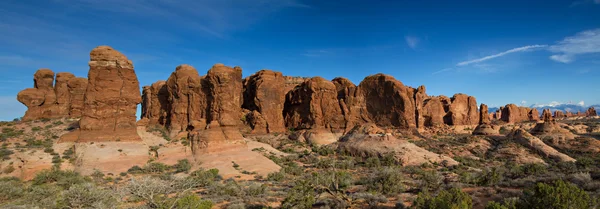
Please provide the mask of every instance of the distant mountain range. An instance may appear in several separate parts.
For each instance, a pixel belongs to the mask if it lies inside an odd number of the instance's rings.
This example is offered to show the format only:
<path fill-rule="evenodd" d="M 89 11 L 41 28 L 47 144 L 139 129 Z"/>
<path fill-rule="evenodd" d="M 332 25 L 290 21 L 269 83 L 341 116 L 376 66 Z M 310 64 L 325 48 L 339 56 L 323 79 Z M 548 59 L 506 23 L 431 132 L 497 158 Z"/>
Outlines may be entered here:
<path fill-rule="evenodd" d="M 568 111 L 573 113 L 577 113 L 578 111 L 582 112 L 586 112 L 589 107 L 593 107 L 598 110 L 600 110 L 600 104 L 591 105 L 587 106 L 588 105 L 582 105 L 581 103 L 577 104 L 568 104 L 560 103 L 552 102 L 554 103 L 546 104 L 538 105 L 538 104 L 527 106 L 531 108 L 537 108 L 540 113 L 545 109 L 550 109 L 552 113 L 553 112 L 558 110 L 564 112 Z M 488 110 L 491 113 L 496 111 L 500 107 L 493 107 Z"/>

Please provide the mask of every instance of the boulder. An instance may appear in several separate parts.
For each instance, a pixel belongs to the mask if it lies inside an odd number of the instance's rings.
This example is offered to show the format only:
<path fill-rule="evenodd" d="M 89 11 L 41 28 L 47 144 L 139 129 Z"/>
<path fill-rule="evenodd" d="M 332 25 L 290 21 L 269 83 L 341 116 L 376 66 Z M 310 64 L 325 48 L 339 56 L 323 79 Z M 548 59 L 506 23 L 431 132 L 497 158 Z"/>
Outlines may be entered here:
<path fill-rule="evenodd" d="M 244 101 L 242 107 L 251 111 L 257 111 L 264 118 L 265 126 L 252 126 L 255 128 L 260 128 L 265 130 L 257 130 L 255 131 L 268 133 L 279 132 L 285 132 L 286 130 L 283 117 L 283 112 L 286 92 L 285 87 L 286 81 L 282 74 L 278 72 L 267 70 L 262 70 L 245 79 L 244 86 Z"/>
<path fill-rule="evenodd" d="M 337 95 L 336 87 L 332 82 L 319 77 L 313 77 L 291 91 L 286 96 L 284 115 L 286 127 L 298 130 L 303 129 L 313 129 L 322 128 L 332 130 L 345 130 L 345 125 L 344 116 L 337 99 Z"/>
<path fill-rule="evenodd" d="M 108 46 L 99 46 L 91 51 L 89 64 L 90 68 L 88 75 L 88 84 L 85 96 L 83 114 L 79 124 L 81 133 L 77 137 L 77 142 L 120 141 L 141 141 L 136 130 L 136 112 L 137 106 L 141 101 L 141 97 L 139 83 L 131 61 L 127 59 L 124 55 Z"/>
<path fill-rule="evenodd" d="M 28 109 L 23 117 L 24 121 L 36 120 L 46 118 L 44 119 L 59 118 L 69 114 L 67 113 L 61 113 L 57 105 L 56 94 L 53 87 L 54 81 L 54 72 L 49 69 L 39 69 L 34 75 L 34 88 L 28 88 L 18 93 L 17 100 L 29 108 Z"/>

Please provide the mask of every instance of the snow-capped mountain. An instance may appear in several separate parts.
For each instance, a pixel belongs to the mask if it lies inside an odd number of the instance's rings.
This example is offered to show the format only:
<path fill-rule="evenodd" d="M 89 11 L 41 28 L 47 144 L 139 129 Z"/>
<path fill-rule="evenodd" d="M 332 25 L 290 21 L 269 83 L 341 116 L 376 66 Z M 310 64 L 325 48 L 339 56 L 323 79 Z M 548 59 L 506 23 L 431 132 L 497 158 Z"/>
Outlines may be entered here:
<path fill-rule="evenodd" d="M 552 113 L 553 112 L 558 110 L 564 112 L 568 111 L 574 113 L 578 112 L 578 111 L 582 112 L 586 112 L 589 107 L 593 107 L 596 109 L 600 109 L 600 104 L 590 105 L 585 105 L 584 101 L 583 101 L 576 103 L 562 103 L 554 101 L 547 104 L 537 104 L 531 105 L 528 107 L 533 108 L 537 108 L 540 113 L 545 109 L 550 109 Z M 494 108 L 489 108 L 489 112 L 495 112 L 500 107 L 492 107 Z"/>

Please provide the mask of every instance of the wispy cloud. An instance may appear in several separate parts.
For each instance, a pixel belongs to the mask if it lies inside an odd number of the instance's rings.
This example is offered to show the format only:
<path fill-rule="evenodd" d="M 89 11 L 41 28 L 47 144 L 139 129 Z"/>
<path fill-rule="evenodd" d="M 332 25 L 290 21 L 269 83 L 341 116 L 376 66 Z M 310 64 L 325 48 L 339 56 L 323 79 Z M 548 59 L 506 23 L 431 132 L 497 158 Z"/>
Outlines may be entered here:
<path fill-rule="evenodd" d="M 438 71 L 432 73 L 432 75 L 433 75 L 449 71 L 454 70 L 454 68 L 445 68 L 443 69 L 442 69 Z"/>
<path fill-rule="evenodd" d="M 472 60 L 464 61 L 457 64 L 457 66 L 464 66 L 469 65 L 475 63 L 479 63 L 488 60 L 500 57 L 509 54 L 517 52 L 521 52 L 535 49 L 544 48 L 548 46 L 546 45 L 528 45 L 530 46 L 526 46 L 515 48 L 499 53 Z"/>
<path fill-rule="evenodd" d="M 417 37 L 413 36 L 405 36 L 405 40 L 407 44 L 410 48 L 414 50 L 415 49 L 416 49 L 419 44 L 421 40 Z"/>
<path fill-rule="evenodd" d="M 594 29 L 581 32 L 573 36 L 567 37 L 562 40 L 556 44 L 549 47 L 549 51 L 557 54 L 550 56 L 550 59 L 559 62 L 565 63 L 569 63 L 574 61 L 577 55 L 593 53 L 600 53 L 600 29 Z"/>

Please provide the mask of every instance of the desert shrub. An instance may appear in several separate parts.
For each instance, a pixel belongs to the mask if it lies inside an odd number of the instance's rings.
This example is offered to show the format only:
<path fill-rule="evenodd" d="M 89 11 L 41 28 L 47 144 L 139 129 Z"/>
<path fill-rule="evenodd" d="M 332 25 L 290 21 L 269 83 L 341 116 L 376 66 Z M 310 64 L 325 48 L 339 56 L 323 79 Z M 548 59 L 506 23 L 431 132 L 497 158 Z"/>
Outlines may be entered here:
<path fill-rule="evenodd" d="M 473 205 L 471 197 L 467 194 L 457 188 L 453 188 L 448 190 L 443 190 L 436 196 L 432 196 L 425 193 L 420 193 L 416 199 L 413 204 L 413 208 L 418 209 L 470 209 Z"/>
<path fill-rule="evenodd" d="M 548 171 L 547 166 L 542 164 L 530 163 L 532 164 L 516 165 L 508 165 L 506 166 L 510 168 L 509 170 L 506 174 L 510 177 L 515 178 L 520 178 L 530 176 L 536 176 L 547 173 Z"/>
<path fill-rule="evenodd" d="M 318 168 L 324 169 L 329 168 L 333 168 L 335 165 L 335 163 L 333 159 L 331 158 L 324 158 L 322 159 L 318 159 L 318 160 L 315 166 Z"/>
<path fill-rule="evenodd" d="M 31 131 L 36 132 L 42 130 L 42 128 L 38 126 L 34 127 L 33 128 L 32 126 Z"/>
<path fill-rule="evenodd" d="M 190 170 L 192 166 L 188 160 L 186 159 L 181 159 L 183 160 L 178 160 L 177 164 L 173 165 L 174 168 L 176 173 L 182 173 L 180 172 L 188 173 Z"/>
<path fill-rule="evenodd" d="M 296 162 L 290 161 L 291 162 L 287 162 L 283 163 L 282 169 L 285 173 L 296 176 L 302 175 L 304 173 L 304 169 L 297 164 Z"/>
<path fill-rule="evenodd" d="M 64 189 L 56 185 L 50 184 L 44 184 L 42 185 L 35 185 L 31 186 L 29 190 L 23 199 L 27 199 L 26 205 L 31 206 L 31 208 L 58 208 L 57 204 L 57 200 L 61 198 L 59 196 Z"/>
<path fill-rule="evenodd" d="M 43 150 L 45 153 L 54 153 L 54 149 L 50 147 L 46 148 Z"/>
<path fill-rule="evenodd" d="M 335 162 L 335 167 L 339 169 L 354 169 L 355 167 L 355 161 L 352 159 L 346 159 L 344 160 L 340 160 Z"/>
<path fill-rule="evenodd" d="M 443 178 L 436 170 L 433 170 L 429 171 L 424 171 L 420 172 L 418 177 L 420 181 L 419 185 L 422 191 L 436 191 L 442 186 L 443 182 Z"/>
<path fill-rule="evenodd" d="M 316 194 L 314 188 L 308 181 L 301 180 L 296 182 L 295 186 L 288 192 L 285 198 L 282 203 L 281 208 L 286 209 L 310 209 L 316 201 Z"/>
<path fill-rule="evenodd" d="M 267 180 L 271 181 L 275 181 L 277 182 L 282 181 L 285 177 L 285 173 L 280 171 L 278 172 L 269 173 L 267 176 Z"/>
<path fill-rule="evenodd" d="M 191 175 L 187 178 L 189 178 L 194 181 L 195 181 L 197 185 L 202 186 L 207 186 L 213 184 L 216 180 L 221 180 L 221 176 L 219 176 L 219 170 L 217 169 L 203 170 L 205 169 L 199 169 L 189 174 Z"/>
<path fill-rule="evenodd" d="M 130 195 L 128 201 L 139 202 L 143 202 L 148 208 L 168 208 L 177 203 L 177 200 L 189 194 L 188 191 L 198 186 L 194 182 L 187 178 L 172 178 L 165 180 L 159 178 L 148 176 L 140 178 L 134 178 L 125 186 L 124 191 L 125 193 Z"/>
<path fill-rule="evenodd" d="M 494 167 L 490 169 L 485 169 L 477 178 L 477 184 L 481 186 L 494 186 L 498 184 L 502 179 L 503 175 L 502 171 L 495 167 Z"/>
<path fill-rule="evenodd" d="M 65 124 L 61 121 L 55 121 L 57 122 L 53 122 L 53 125 L 57 126 L 60 125 Z"/>
<path fill-rule="evenodd" d="M 252 197 L 258 197 L 263 195 L 266 194 L 268 188 L 266 184 L 254 183 L 250 183 L 248 186 L 243 189 L 244 191 L 244 195 Z"/>
<path fill-rule="evenodd" d="M 8 166 L 1 171 L 5 174 L 9 174 L 15 171 L 15 169 L 13 165 L 10 165 Z"/>
<path fill-rule="evenodd" d="M 133 166 L 130 168 L 129 168 L 127 172 L 133 174 L 137 174 L 144 173 L 144 169 L 136 165 L 134 166 Z"/>
<path fill-rule="evenodd" d="M 228 180 L 223 183 L 219 183 L 211 185 L 208 192 L 214 195 L 223 196 L 242 197 L 244 193 L 243 188 L 236 182 L 232 180 Z"/>
<path fill-rule="evenodd" d="M 395 168 L 382 168 L 384 169 L 379 169 L 369 176 L 363 181 L 363 185 L 364 183 L 370 191 L 375 191 L 383 194 L 390 195 L 396 194 L 400 193 L 404 191 L 404 186 L 402 183 L 403 178 L 402 173 L 399 169 Z"/>
<path fill-rule="evenodd" d="M 328 170 L 328 171 L 318 173 L 316 172 L 311 173 L 309 180 L 311 181 L 311 185 L 314 185 L 318 190 L 322 190 L 323 192 L 327 191 L 338 192 L 342 192 L 354 183 L 353 182 L 352 176 L 350 173 L 343 171 L 334 171 Z"/>
<path fill-rule="evenodd" d="M 117 200 L 113 194 L 115 192 L 108 190 L 99 188 L 89 183 L 85 183 L 87 184 L 74 185 L 64 192 L 62 196 L 62 204 L 68 208 L 112 208 L 116 207 Z"/>
<path fill-rule="evenodd" d="M 149 127 L 148 130 L 149 128 L 148 132 L 159 132 L 160 134 L 165 140 L 170 141 L 171 141 L 171 139 L 168 134 L 168 132 L 165 127 L 154 125 L 156 126 Z"/>
<path fill-rule="evenodd" d="M 543 183 L 539 183 L 532 187 L 525 190 L 522 196 L 517 204 L 517 208 L 522 209 L 528 208 L 529 209 L 586 209 L 591 208 L 595 205 L 595 201 L 584 191 L 573 184 L 567 183 L 561 180 L 557 180 L 551 185 Z"/>
<path fill-rule="evenodd" d="M 10 159 L 10 155 L 14 154 L 15 153 L 11 150 L 4 148 L 0 148 L 0 160 L 8 160 Z"/>
<path fill-rule="evenodd" d="M 194 209 L 209 209 L 213 207 L 213 203 L 212 202 L 207 200 L 202 200 L 198 195 L 191 193 L 186 194 L 177 200 L 176 201 L 176 208 L 181 209 L 189 209 L 187 208 Z"/>
<path fill-rule="evenodd" d="M 65 171 L 54 168 L 50 170 L 44 170 L 38 173 L 32 180 L 32 185 L 38 185 L 55 183 L 56 185 L 66 189 L 70 188 L 72 185 L 84 183 L 89 181 L 78 173 L 73 171 L 67 170 Z"/>
<path fill-rule="evenodd" d="M 363 200 L 369 207 L 370 208 L 377 208 L 378 204 L 388 202 L 387 198 L 384 196 L 380 194 L 372 193 L 357 193 L 353 195 L 353 199 L 356 200 Z"/>
<path fill-rule="evenodd" d="M 312 149 L 313 152 L 317 153 L 322 156 L 326 156 L 335 154 L 335 150 L 329 146 L 325 146 L 325 145 L 323 146 L 313 146 Z"/>
<path fill-rule="evenodd" d="M 364 163 L 366 167 L 374 168 L 381 167 L 382 165 L 382 164 L 379 158 L 377 157 L 370 157 L 366 159 Z"/>
<path fill-rule="evenodd" d="M 169 165 L 168 167 L 166 164 L 158 162 L 152 162 L 150 163 L 145 165 L 143 169 L 144 173 L 149 173 L 158 174 L 163 173 L 169 169 Z"/>
<path fill-rule="evenodd" d="M 18 180 L 10 180 L 6 181 L 0 181 L 0 202 L 3 202 L 17 199 L 21 197 L 25 194 L 25 190 L 23 184 Z"/>
<path fill-rule="evenodd" d="M 485 209 L 516 209 L 516 204 L 518 200 L 518 198 L 505 198 L 502 203 L 491 201 L 487 203 Z"/>
<path fill-rule="evenodd" d="M 579 173 L 575 173 L 568 176 L 569 181 L 581 187 L 582 187 L 588 184 L 593 180 L 589 172 L 581 172 Z"/>

